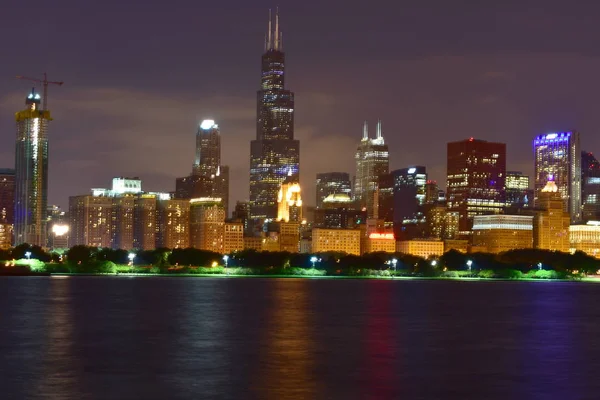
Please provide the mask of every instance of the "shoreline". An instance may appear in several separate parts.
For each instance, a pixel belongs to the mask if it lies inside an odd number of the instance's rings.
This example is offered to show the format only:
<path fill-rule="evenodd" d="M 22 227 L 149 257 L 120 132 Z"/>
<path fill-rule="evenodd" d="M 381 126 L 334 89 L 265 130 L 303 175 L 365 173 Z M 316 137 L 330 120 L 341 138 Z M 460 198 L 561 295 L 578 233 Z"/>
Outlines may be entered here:
<path fill-rule="evenodd" d="M 127 278 L 142 277 L 155 278 L 159 277 L 174 278 L 205 278 L 226 279 L 230 278 L 234 279 L 247 278 L 254 279 L 258 278 L 271 279 L 310 279 L 314 280 L 357 279 L 395 281 L 408 281 L 412 280 L 429 281 L 452 281 L 475 282 L 575 282 L 600 283 L 600 276 L 594 277 L 587 277 L 579 279 L 558 279 L 524 278 L 515 279 L 501 278 L 467 277 L 435 277 L 413 276 L 331 276 L 324 275 L 320 276 L 296 275 L 261 275 L 257 274 L 253 275 L 233 274 L 179 274 L 175 273 L 171 274 L 135 273 L 31 273 L 29 274 L 0 274 L 0 278 L 5 277 L 53 277 L 58 278 L 81 277 L 120 277 Z"/>

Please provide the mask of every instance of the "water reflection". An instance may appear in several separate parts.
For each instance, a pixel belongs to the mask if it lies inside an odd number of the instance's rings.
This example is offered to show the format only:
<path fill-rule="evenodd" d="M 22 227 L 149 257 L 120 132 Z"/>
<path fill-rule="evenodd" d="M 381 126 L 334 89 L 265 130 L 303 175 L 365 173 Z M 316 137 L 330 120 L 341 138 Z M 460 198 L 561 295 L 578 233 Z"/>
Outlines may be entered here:
<path fill-rule="evenodd" d="M 313 335 L 313 312 L 309 295 L 310 280 L 277 279 L 270 282 L 272 305 L 266 319 L 262 324 L 265 337 L 261 344 L 259 369 L 256 371 L 258 384 L 253 390 L 259 399 L 311 399 L 316 398 L 317 389 L 315 371 L 315 343 Z"/>

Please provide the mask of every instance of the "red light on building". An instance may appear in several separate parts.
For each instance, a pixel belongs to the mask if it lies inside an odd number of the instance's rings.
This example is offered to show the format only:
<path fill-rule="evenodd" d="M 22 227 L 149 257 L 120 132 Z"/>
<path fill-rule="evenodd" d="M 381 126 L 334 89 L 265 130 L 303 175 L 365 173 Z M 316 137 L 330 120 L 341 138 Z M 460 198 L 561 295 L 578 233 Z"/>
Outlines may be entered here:
<path fill-rule="evenodd" d="M 395 240 L 394 235 L 393 233 L 372 233 L 369 235 L 369 239 L 378 239 Z"/>

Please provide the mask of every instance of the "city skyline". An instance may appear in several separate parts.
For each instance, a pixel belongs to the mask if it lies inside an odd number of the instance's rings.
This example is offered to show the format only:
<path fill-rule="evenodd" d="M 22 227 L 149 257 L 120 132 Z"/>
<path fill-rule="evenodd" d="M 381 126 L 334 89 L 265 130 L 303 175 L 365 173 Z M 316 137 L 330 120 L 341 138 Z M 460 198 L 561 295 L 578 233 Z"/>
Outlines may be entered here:
<path fill-rule="evenodd" d="M 384 120 L 390 151 L 390 170 L 413 165 L 426 165 L 431 178 L 445 186 L 445 143 L 470 137 L 507 142 L 508 168 L 533 176 L 532 150 L 526 144 L 538 134 L 576 129 L 582 132 L 582 149 L 596 153 L 600 142 L 593 134 L 600 121 L 593 113 L 595 84 L 591 78 L 596 62 L 576 53 L 587 54 L 586 41 L 578 41 L 568 54 L 554 31 L 538 19 L 513 21 L 512 28 L 524 35 L 538 31 L 527 43 L 518 43 L 512 34 L 500 42 L 484 32 L 483 38 L 441 37 L 445 23 L 417 5 L 402 13 L 401 20 L 408 14 L 424 23 L 422 28 L 410 23 L 402 29 L 418 32 L 440 23 L 430 44 L 393 29 L 392 21 L 386 17 L 366 28 L 350 30 L 349 22 L 338 22 L 346 29 L 327 27 L 335 11 L 326 5 L 319 16 L 311 16 L 300 6 L 281 3 L 281 13 L 285 21 L 285 46 L 290 68 L 288 87 L 297 91 L 296 137 L 301 141 L 302 187 L 308 205 L 314 200 L 314 180 L 317 172 L 353 171 L 353 150 L 362 120 Z M 93 66 L 64 52 L 75 48 L 77 37 L 61 43 L 61 34 L 50 32 L 49 49 L 42 49 L 37 64 L 24 57 L 22 65 L 0 66 L 2 92 L 0 126 L 3 131 L 0 154 L 3 168 L 13 166 L 14 114 L 29 86 L 11 79 L 17 74 L 38 76 L 43 70 L 66 81 L 62 89 L 50 93 L 54 121 L 49 134 L 51 146 L 49 203 L 66 207 L 68 196 L 85 192 L 116 176 L 140 176 L 149 190 L 173 190 L 173 179 L 188 172 L 194 129 L 202 119 L 215 118 L 223 129 L 223 163 L 232 165 L 231 202 L 247 199 L 247 155 L 254 132 L 256 76 L 264 37 L 265 10 L 275 6 L 266 2 L 240 6 L 233 15 L 215 6 L 214 21 L 228 20 L 237 24 L 228 34 L 207 45 L 200 56 L 203 65 L 192 82 L 177 63 L 160 61 L 148 71 L 133 70 L 133 65 L 157 59 L 148 52 L 128 48 L 128 55 L 117 50 L 117 59 L 125 65 L 97 78 Z M 460 9 L 448 11 L 454 24 L 459 19 L 471 26 L 483 10 L 475 10 L 473 16 Z M 366 14 L 366 22 L 373 21 L 400 6 L 392 6 Z M 356 5 L 349 4 L 341 13 L 350 22 L 358 18 Z M 175 72 L 182 77 L 167 77 L 158 85 L 149 81 L 149 75 L 163 76 L 165 72 Z M 164 45 L 153 35 L 142 42 L 148 47 Z M 117 20 L 114 28 L 123 34 L 129 31 L 124 21 Z M 389 46 L 392 40 L 398 43 L 390 55 L 376 52 Z M 544 12 L 549 19 L 558 18 L 558 12 L 548 5 Z M 232 60 L 217 47 L 222 46 L 238 60 L 234 68 L 228 63 Z M 395 70 L 391 84 L 376 75 Z M 101 39 L 90 31 L 91 38 L 106 46 L 114 39 Z M 141 11 L 144 16 L 155 16 L 154 6 Z M 526 56 L 519 53 L 525 46 L 535 54 Z M 590 29 L 585 23 L 569 35 Z M 500 18 L 516 17 L 518 9 Z M 195 28 L 199 36 L 209 25 Z M 304 26 L 308 23 L 315 28 L 309 32 Z M 107 11 L 117 3 L 107 2 Z M 112 66 L 107 60 L 99 68 Z M 565 75 L 569 84 L 559 82 Z M 216 84 L 227 85 L 217 91 Z M 332 146 L 339 150 L 330 155 Z M 181 7 L 193 9 L 192 3 Z M 558 52 L 554 62 L 547 63 Z"/>

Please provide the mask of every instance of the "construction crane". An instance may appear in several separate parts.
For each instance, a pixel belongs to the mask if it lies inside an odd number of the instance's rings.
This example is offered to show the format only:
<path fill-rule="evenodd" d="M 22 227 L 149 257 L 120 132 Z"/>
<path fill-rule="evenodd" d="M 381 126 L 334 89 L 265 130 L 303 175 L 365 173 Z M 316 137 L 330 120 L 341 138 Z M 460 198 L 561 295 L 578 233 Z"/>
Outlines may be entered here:
<path fill-rule="evenodd" d="M 47 73 L 43 73 L 44 79 L 39 79 L 22 76 L 19 75 L 15 78 L 23 80 L 27 80 L 43 84 L 43 98 L 42 111 L 46 111 L 47 109 L 47 103 L 48 85 L 50 84 L 54 84 L 60 86 L 64 84 L 64 82 L 54 81 L 48 81 L 47 78 Z"/>

